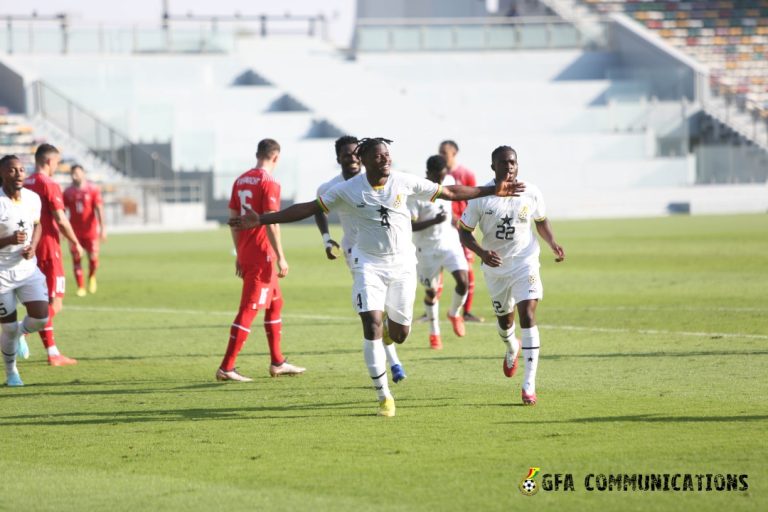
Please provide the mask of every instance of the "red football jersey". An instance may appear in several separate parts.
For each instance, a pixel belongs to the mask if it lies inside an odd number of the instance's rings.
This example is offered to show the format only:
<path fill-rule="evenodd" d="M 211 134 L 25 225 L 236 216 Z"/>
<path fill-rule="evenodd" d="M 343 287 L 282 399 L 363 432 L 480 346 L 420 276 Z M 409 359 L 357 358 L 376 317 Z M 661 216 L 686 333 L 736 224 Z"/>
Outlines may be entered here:
<path fill-rule="evenodd" d="M 79 240 L 90 239 L 95 239 L 99 237 L 98 220 L 96 214 L 95 207 L 103 204 L 99 187 L 90 183 L 86 183 L 83 187 L 79 187 L 72 185 L 65 190 L 63 195 L 64 203 L 69 212 L 69 219 L 75 233 Z"/>
<path fill-rule="evenodd" d="M 61 259 L 61 252 L 59 238 L 59 228 L 51 213 L 56 210 L 64 210 L 63 194 L 60 187 L 53 179 L 42 173 L 36 172 L 25 179 L 24 186 L 39 195 L 41 200 L 41 216 L 40 220 L 42 231 L 42 235 L 36 251 L 37 260 L 44 261 Z"/>
<path fill-rule="evenodd" d="M 476 186 L 476 179 L 474 173 L 465 167 L 458 165 L 450 173 L 454 178 L 457 184 L 468 186 Z M 452 206 L 453 214 L 455 218 L 460 218 L 467 206 L 467 201 L 453 201 Z"/>
<path fill-rule="evenodd" d="M 252 169 L 235 180 L 229 204 L 229 208 L 244 214 L 246 205 L 259 214 L 280 209 L 280 186 L 265 169 Z M 238 232 L 237 258 L 242 268 L 249 269 L 259 267 L 265 272 L 264 281 L 269 281 L 266 276 L 271 275 L 275 254 L 269 242 L 265 225 L 257 228 Z"/>

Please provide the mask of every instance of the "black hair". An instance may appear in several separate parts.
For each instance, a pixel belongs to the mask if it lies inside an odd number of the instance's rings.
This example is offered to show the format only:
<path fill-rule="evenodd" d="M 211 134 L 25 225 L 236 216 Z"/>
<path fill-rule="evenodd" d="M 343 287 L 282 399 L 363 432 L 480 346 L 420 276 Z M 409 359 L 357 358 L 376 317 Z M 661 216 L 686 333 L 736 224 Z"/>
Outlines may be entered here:
<path fill-rule="evenodd" d="M 506 145 L 502 145 L 493 150 L 491 157 L 492 157 L 492 161 L 494 161 L 497 155 L 502 152 L 505 151 L 510 151 L 514 153 L 517 158 L 517 152 L 511 147 Z"/>
<path fill-rule="evenodd" d="M 0 168 L 4 167 L 12 160 L 20 160 L 17 156 L 13 154 L 8 154 L 10 155 L 6 155 L 1 158 L 0 159 Z"/>
<path fill-rule="evenodd" d="M 281 150 L 279 143 L 273 139 L 267 138 L 262 140 L 258 143 L 256 156 L 259 158 L 271 158 L 275 153 L 279 153 Z"/>
<path fill-rule="evenodd" d="M 459 148 L 457 144 L 454 140 L 445 140 L 440 143 L 440 146 L 447 145 L 448 145 L 452 146 L 455 150 L 457 153 L 459 150 Z"/>
<path fill-rule="evenodd" d="M 85 170 L 82 165 L 75 163 L 77 164 L 73 164 L 70 168 L 70 172 L 71 172 L 78 168 L 84 171 L 85 173 Z"/>
<path fill-rule="evenodd" d="M 364 138 L 359 140 L 355 152 L 358 156 L 362 159 L 365 154 L 370 150 L 375 147 L 381 144 L 386 145 L 393 143 L 393 141 L 385 138 L 379 137 L 373 138 Z"/>
<path fill-rule="evenodd" d="M 446 160 L 442 156 L 438 155 L 433 155 L 428 158 L 426 162 L 427 172 L 430 173 L 439 172 L 447 166 Z"/>
<path fill-rule="evenodd" d="M 358 145 L 359 141 L 355 136 L 348 135 L 344 135 L 339 138 L 335 141 L 335 152 L 338 157 L 342 147 L 348 145 L 353 144 Z"/>
<path fill-rule="evenodd" d="M 45 143 L 40 145 L 37 149 L 35 153 L 35 163 L 38 165 L 44 165 L 46 160 L 50 154 L 55 153 L 59 153 L 59 150 L 54 146 L 50 144 Z"/>

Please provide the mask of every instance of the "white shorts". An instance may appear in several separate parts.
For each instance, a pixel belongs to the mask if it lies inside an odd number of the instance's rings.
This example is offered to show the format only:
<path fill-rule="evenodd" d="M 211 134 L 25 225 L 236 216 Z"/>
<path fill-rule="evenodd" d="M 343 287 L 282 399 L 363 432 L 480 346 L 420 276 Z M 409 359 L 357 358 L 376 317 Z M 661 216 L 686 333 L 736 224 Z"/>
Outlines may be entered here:
<path fill-rule="evenodd" d="M 540 278 L 539 263 L 535 261 L 515 268 L 509 273 L 505 275 L 491 275 L 487 272 L 484 272 L 487 287 L 491 300 L 495 316 L 503 316 L 512 312 L 516 304 L 522 301 L 543 298 L 543 285 Z"/>
<path fill-rule="evenodd" d="M 360 262 L 358 257 L 358 262 L 352 264 L 353 283 L 352 292 L 353 306 L 358 313 L 370 311 L 385 311 L 391 320 L 402 325 L 410 325 L 412 321 L 414 304 L 417 284 L 416 279 L 415 265 L 394 265 L 376 264 L 368 262 Z"/>
<path fill-rule="evenodd" d="M 19 272 L 14 270 L 8 270 L 0 271 L 0 318 L 5 317 L 16 311 L 17 305 L 17 298 L 23 304 L 30 302 L 48 302 L 48 292 L 45 275 L 36 267 L 30 271 Z"/>
<path fill-rule="evenodd" d="M 468 266 L 467 261 L 461 246 L 455 246 L 426 252 L 419 249 L 417 253 L 418 260 L 417 269 L 417 274 L 419 282 L 428 289 L 436 289 L 438 286 L 440 274 L 443 269 L 451 273 L 458 270 L 468 270 Z"/>

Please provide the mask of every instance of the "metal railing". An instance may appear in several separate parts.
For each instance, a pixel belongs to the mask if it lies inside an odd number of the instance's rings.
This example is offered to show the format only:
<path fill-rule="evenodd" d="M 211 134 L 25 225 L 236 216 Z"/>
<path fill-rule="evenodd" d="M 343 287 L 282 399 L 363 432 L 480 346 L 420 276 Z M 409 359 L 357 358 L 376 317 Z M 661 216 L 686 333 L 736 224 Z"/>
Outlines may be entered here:
<path fill-rule="evenodd" d="M 553 48 L 578 48 L 593 44 L 585 39 L 580 31 L 570 23 L 552 15 L 531 17 L 453 18 L 358 18 L 351 48 L 352 52 L 435 51 L 462 51 Z"/>
<path fill-rule="evenodd" d="M 239 15 L 192 15 L 180 16 L 164 14 L 159 24 L 148 25 L 130 24 L 116 25 L 73 23 L 66 13 L 52 15 L 4 16 L 5 23 L 0 23 L 0 53 L 15 54 L 60 53 L 219 53 L 232 51 L 235 47 L 235 38 L 245 35 L 258 35 L 262 37 L 290 34 L 327 39 L 328 33 L 327 21 L 323 15 Z"/>
<path fill-rule="evenodd" d="M 155 152 L 148 152 L 139 145 L 132 142 L 130 138 L 107 123 L 45 82 L 37 80 L 31 84 L 32 107 L 33 113 L 49 121 L 64 131 L 71 137 L 85 145 L 93 154 L 125 176 L 133 178 L 142 177 L 159 178 L 165 176 L 172 176 L 174 172 L 171 165 Z"/>

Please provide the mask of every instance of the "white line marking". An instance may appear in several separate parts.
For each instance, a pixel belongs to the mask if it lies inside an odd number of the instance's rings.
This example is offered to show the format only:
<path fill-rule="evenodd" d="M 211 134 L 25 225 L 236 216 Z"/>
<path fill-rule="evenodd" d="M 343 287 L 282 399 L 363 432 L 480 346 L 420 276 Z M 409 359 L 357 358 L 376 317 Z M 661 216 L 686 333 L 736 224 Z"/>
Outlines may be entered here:
<path fill-rule="evenodd" d="M 691 306 L 678 306 L 674 305 L 664 306 L 645 306 L 640 305 L 636 306 L 586 306 L 582 307 L 554 306 L 547 306 L 547 309 L 558 310 L 597 311 L 667 311 L 671 310 L 678 311 L 690 311 L 694 312 L 699 311 L 734 312 L 768 312 L 768 308 L 752 307 L 730 307 L 708 306 L 695 307 Z"/>
<path fill-rule="evenodd" d="M 607 333 L 641 334 L 652 335 L 672 335 L 698 337 L 744 338 L 764 340 L 768 339 L 768 335 L 741 333 L 702 332 L 680 331 L 649 329 L 635 329 L 566 325 L 546 324 L 540 326 L 545 329 Z M 74 311 L 105 312 L 138 313 L 181 314 L 226 316 L 231 317 L 235 315 L 235 311 L 215 311 L 180 309 L 160 308 L 106 307 L 86 306 L 68 306 L 64 309 Z M 295 319 L 335 321 L 358 321 L 351 312 L 349 316 L 315 315 L 282 313 L 283 317 Z M 487 327 L 496 327 L 495 322 L 491 321 L 480 324 L 472 324 Z"/>

